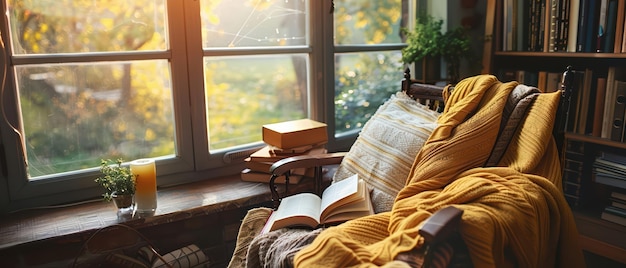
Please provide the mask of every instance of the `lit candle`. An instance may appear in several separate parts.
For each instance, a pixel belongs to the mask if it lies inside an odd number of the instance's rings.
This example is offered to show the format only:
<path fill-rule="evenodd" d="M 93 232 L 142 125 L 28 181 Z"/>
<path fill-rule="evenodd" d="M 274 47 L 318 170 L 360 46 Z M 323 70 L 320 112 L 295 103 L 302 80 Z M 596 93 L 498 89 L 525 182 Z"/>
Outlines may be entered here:
<path fill-rule="evenodd" d="M 140 214 L 154 214 L 157 206 L 157 195 L 156 191 L 157 187 L 156 178 L 156 172 L 155 161 L 151 159 L 138 159 L 130 163 L 131 172 L 135 175 L 136 183 L 135 199 L 136 213 Z"/>

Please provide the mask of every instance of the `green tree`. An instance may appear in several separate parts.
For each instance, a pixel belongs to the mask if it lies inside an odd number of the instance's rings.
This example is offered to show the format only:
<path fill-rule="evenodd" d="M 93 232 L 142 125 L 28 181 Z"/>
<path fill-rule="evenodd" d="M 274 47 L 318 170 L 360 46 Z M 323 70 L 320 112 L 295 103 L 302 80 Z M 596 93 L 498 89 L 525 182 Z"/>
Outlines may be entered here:
<path fill-rule="evenodd" d="M 361 127 L 371 116 L 382 103 L 389 98 L 391 94 L 398 91 L 402 77 L 402 67 L 399 57 L 392 52 L 367 52 L 348 55 L 335 55 L 335 119 L 336 131 L 340 133 Z M 357 0 L 346 0 L 342 1 L 335 1 L 334 19 L 335 23 L 335 41 L 336 45 L 398 43 L 402 42 L 400 34 L 402 11 L 402 0 L 387 1 Z M 342 61 L 350 62 L 342 65 Z"/>
<path fill-rule="evenodd" d="M 99 158 L 144 157 L 174 152 L 171 95 L 163 89 L 170 87 L 166 61 L 150 61 L 146 62 L 125 62 L 89 65 L 79 64 L 50 64 L 18 67 L 17 70 L 29 161 L 29 170 L 31 177 L 95 166 Z M 78 1 L 62 0 L 54 1 L 27 0 L 11 2 L 9 9 L 15 54 L 87 53 L 94 52 L 150 50 L 166 49 L 163 33 L 164 25 L 153 18 L 165 18 L 163 1 L 141 1 L 108 3 L 101 1 Z M 119 148 L 121 143 L 134 144 L 128 151 L 135 151 L 135 155 L 128 155 Z M 164 80 L 154 79 L 154 73 L 164 76 Z M 150 151 L 134 150 L 139 148 L 150 148 Z"/>

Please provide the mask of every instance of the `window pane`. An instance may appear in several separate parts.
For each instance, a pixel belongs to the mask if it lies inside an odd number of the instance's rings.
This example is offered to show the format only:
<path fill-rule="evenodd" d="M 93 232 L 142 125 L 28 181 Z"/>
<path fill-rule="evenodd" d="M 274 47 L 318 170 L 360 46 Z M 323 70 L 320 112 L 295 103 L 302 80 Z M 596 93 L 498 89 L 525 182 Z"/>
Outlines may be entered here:
<path fill-rule="evenodd" d="M 336 134 L 338 134 L 363 127 L 363 125 L 376 111 L 381 104 L 393 94 L 401 89 L 401 80 L 403 76 L 402 65 L 400 61 L 402 54 L 398 51 L 391 51 L 389 52 L 347 53 L 335 54 L 335 66 L 336 70 L 335 91 L 335 112 Z"/>
<path fill-rule="evenodd" d="M 402 0 L 389 0 L 385 1 L 375 0 L 337 0 L 333 2 L 335 7 L 334 16 L 335 33 L 334 31 L 335 44 L 340 45 L 374 44 L 395 43 L 402 43 L 400 36 L 400 25 L 402 13 Z"/>
<path fill-rule="evenodd" d="M 77 53 L 82 52 L 128 51 L 141 50 L 163 50 L 167 49 L 165 10 L 165 0 L 111 0 L 107 1 L 99 0 L 82 1 L 66 0 L 8 0 L 12 38 L 12 46 L 15 54 Z"/>
<path fill-rule="evenodd" d="M 16 68 L 29 166 L 30 177 L 34 177 L 98 166 L 101 158 L 133 160 L 137 158 L 162 156 L 175 154 L 172 90 L 169 74 L 169 64 L 167 60 L 140 61 L 92 64 L 20 66 Z"/>
<path fill-rule="evenodd" d="M 308 66 L 306 53 L 296 55 L 285 55 L 234 57 L 219 57 L 205 58 L 205 84 L 208 110 L 209 142 L 211 150 L 219 149 L 261 141 L 261 130 L 263 124 L 273 123 L 282 121 L 305 118 L 308 110 L 307 78 Z"/>
<path fill-rule="evenodd" d="M 201 0 L 202 29 L 203 47 L 208 48 L 239 47 L 256 47 L 302 45 L 307 45 L 306 34 L 306 12 L 308 4 L 308 0 Z"/>

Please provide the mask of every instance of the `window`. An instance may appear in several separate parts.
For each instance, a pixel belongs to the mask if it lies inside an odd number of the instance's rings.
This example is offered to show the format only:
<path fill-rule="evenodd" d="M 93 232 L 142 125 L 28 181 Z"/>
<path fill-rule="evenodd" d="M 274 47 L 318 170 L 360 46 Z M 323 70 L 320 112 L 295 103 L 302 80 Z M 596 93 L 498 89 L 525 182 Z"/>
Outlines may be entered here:
<path fill-rule="evenodd" d="M 232 167 L 248 153 L 262 146 L 260 129 L 263 124 L 308 117 L 327 122 L 334 135 L 329 144 L 330 149 L 348 146 L 362 125 L 383 101 L 398 89 L 401 76 L 400 50 L 403 45 L 399 34 L 402 20 L 408 9 L 402 0 L 376 1 L 336 0 L 333 7 L 332 1 L 292 0 L 141 0 L 87 1 L 65 0 L 4 0 L 1 5 L 7 16 L 0 29 L 4 43 L 2 109 L 0 133 L 2 137 L 2 179 L 8 183 L 0 185 L 0 193 L 6 197 L 0 204 L 1 211 L 94 198 L 101 192 L 93 181 L 101 158 L 118 159 L 156 158 L 160 187 L 235 173 Z"/>
<path fill-rule="evenodd" d="M 398 0 L 384 1 L 363 1 L 347 0 L 345 1 L 335 1 L 334 16 L 334 37 L 333 41 L 334 49 L 334 86 L 334 118 L 328 120 L 335 122 L 335 133 L 338 139 L 334 141 L 345 146 L 347 137 L 347 146 L 352 143 L 354 135 L 375 112 L 378 107 L 394 92 L 398 90 L 399 82 L 402 78 L 401 50 L 403 43 L 401 36 L 401 28 L 407 26 L 408 10 L 414 10 L 413 6 L 407 6 L 407 1 Z"/>

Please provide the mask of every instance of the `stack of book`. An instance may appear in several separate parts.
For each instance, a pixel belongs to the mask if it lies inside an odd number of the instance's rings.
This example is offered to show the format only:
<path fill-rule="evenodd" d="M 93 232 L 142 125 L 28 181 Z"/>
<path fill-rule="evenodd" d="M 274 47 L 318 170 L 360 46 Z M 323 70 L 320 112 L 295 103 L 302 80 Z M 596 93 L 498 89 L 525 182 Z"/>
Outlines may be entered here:
<path fill-rule="evenodd" d="M 611 204 L 605 208 L 601 215 L 602 219 L 626 226 L 626 194 L 619 192 L 612 192 L 610 198 Z"/>
<path fill-rule="evenodd" d="M 623 156 L 607 152 L 603 152 L 600 156 L 596 158 L 593 164 L 593 168 L 595 176 L 595 182 L 606 185 L 622 189 L 626 189 L 626 156 Z M 626 194 L 617 191 L 624 191 L 622 190 L 621 190 L 611 192 L 611 204 L 604 208 L 603 212 L 601 214 L 602 219 L 626 226 Z"/>
<path fill-rule="evenodd" d="M 244 181 L 261 182 L 269 182 L 271 176 L 270 172 L 270 168 L 275 162 L 292 156 L 322 154 L 327 152 L 324 146 L 328 141 L 326 124 L 308 119 L 296 120 L 264 125 L 262 128 L 263 140 L 266 145 L 246 158 L 244 162 L 246 168 L 241 173 L 241 178 Z M 313 176 L 313 169 L 295 169 L 290 172 L 289 181 L 290 184 L 297 184 L 304 176 Z M 276 179 L 275 183 L 286 183 L 286 176 L 281 176 Z"/>
<path fill-rule="evenodd" d="M 603 152 L 600 156 L 596 158 L 593 164 L 593 169 L 595 176 L 595 182 L 623 189 L 626 189 L 626 156 L 605 152 Z"/>

